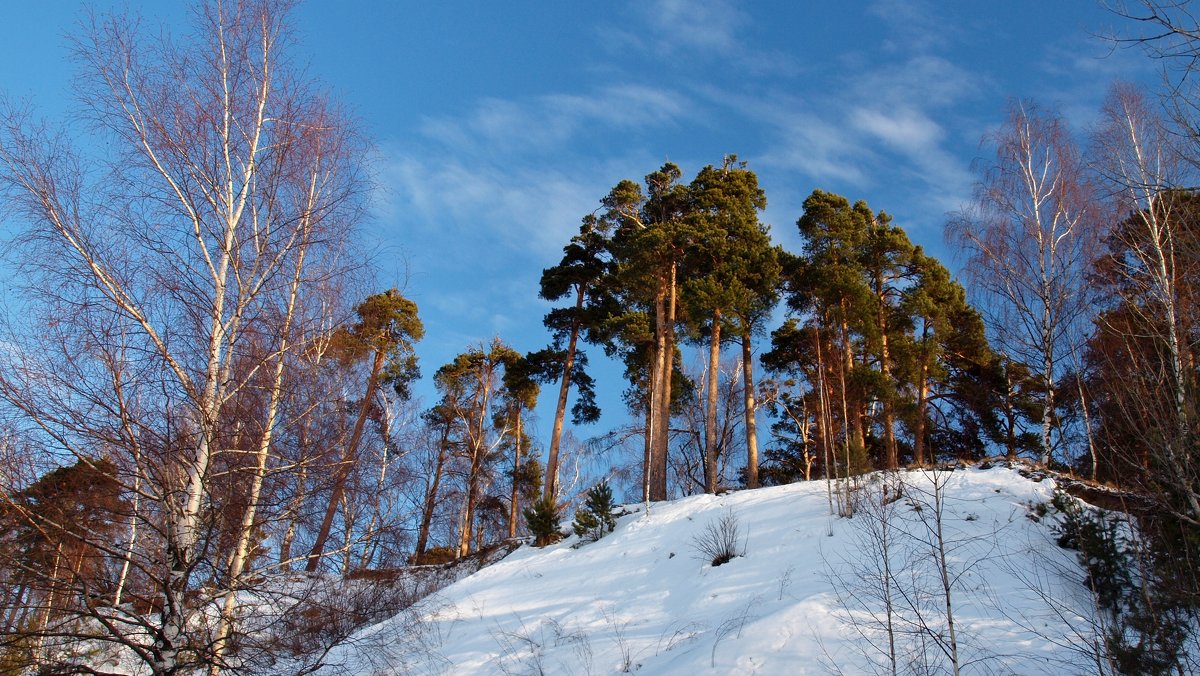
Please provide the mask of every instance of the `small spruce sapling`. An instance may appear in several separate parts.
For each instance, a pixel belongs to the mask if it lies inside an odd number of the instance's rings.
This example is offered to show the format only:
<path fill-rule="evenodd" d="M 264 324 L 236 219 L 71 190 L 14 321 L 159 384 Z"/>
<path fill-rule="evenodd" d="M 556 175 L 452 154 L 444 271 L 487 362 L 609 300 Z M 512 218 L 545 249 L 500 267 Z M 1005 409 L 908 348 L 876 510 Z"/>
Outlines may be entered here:
<path fill-rule="evenodd" d="M 534 502 L 531 506 L 524 509 L 523 513 L 530 531 L 535 537 L 535 546 L 544 547 L 555 541 L 559 537 L 560 517 L 553 498 L 544 497 Z"/>
<path fill-rule="evenodd" d="M 1106 612 L 1108 621 L 1103 644 L 1104 656 L 1114 667 L 1114 673 L 1162 674 L 1182 673 L 1192 611 L 1180 596 L 1173 593 L 1174 584 L 1162 575 L 1167 560 L 1155 560 L 1160 554 L 1143 548 L 1144 543 L 1124 532 L 1122 517 L 1100 510 L 1088 510 L 1064 493 L 1056 493 L 1051 505 L 1062 514 L 1057 542 L 1060 547 L 1077 551 L 1078 560 L 1087 573 L 1084 583 L 1093 593 L 1098 606 Z"/>
<path fill-rule="evenodd" d="M 576 534 L 585 540 L 592 541 L 598 540 L 608 532 L 612 532 L 615 527 L 615 519 L 612 514 L 614 506 L 612 491 L 605 480 L 590 489 L 584 505 L 576 513 L 573 527 Z"/>

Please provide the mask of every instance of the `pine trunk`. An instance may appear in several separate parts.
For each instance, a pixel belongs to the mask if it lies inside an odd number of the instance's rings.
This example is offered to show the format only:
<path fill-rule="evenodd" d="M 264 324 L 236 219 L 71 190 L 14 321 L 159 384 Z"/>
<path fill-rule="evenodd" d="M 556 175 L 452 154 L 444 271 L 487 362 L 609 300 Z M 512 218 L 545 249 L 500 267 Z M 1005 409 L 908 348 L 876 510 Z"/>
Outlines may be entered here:
<path fill-rule="evenodd" d="M 922 359 L 918 372 L 917 382 L 918 400 L 913 432 L 913 463 L 921 467 L 925 464 L 926 448 L 926 432 L 929 394 L 929 362 L 930 356 L 926 349 L 919 349 L 918 353 Z M 929 340 L 929 322 L 923 320 L 921 346 L 927 345 Z"/>
<path fill-rule="evenodd" d="M 747 447 L 747 460 L 746 479 L 748 488 L 759 488 L 759 467 L 757 441 L 756 418 L 755 385 L 753 375 L 753 361 L 750 329 L 748 327 L 743 330 L 741 337 L 742 348 L 743 390 L 745 424 Z"/>
<path fill-rule="evenodd" d="M 447 423 L 443 428 L 433 475 L 430 485 L 426 493 L 422 511 L 422 516 L 416 544 L 415 555 L 418 558 L 425 553 L 427 545 L 440 482 L 449 445 L 449 426 Z"/>
<path fill-rule="evenodd" d="M 644 471 L 644 501 L 662 499 L 655 496 L 657 457 L 659 447 L 658 442 L 660 423 L 660 403 L 663 396 L 663 382 L 666 369 L 666 336 L 664 327 L 666 323 L 666 285 L 662 284 L 655 297 L 655 332 L 653 354 L 649 369 L 650 385 L 646 432 L 647 446 Z"/>
<path fill-rule="evenodd" d="M 578 315 L 582 310 L 585 294 L 581 285 L 577 290 L 576 316 L 572 324 L 563 370 L 547 460 L 543 497 L 547 501 L 556 499 L 557 489 L 558 459 L 568 400 L 580 326 Z"/>
<path fill-rule="evenodd" d="M 817 383 L 819 414 L 819 432 L 822 438 L 823 458 L 828 503 L 831 515 L 835 513 L 833 502 L 832 481 L 835 468 L 832 435 L 832 412 L 829 403 L 829 394 L 826 382 L 826 375 L 820 331 L 819 326 L 815 332 L 814 342 L 816 347 L 817 363 Z"/>
<path fill-rule="evenodd" d="M 659 399 L 659 413 L 656 428 L 657 441 L 654 456 L 654 464 L 652 473 L 651 500 L 666 500 L 668 496 L 667 489 L 667 466 L 669 443 L 669 427 L 671 416 L 672 383 L 674 370 L 675 343 L 674 328 L 676 320 L 676 267 L 673 262 L 670 272 L 666 312 L 666 322 L 663 328 L 664 338 L 664 353 L 661 359 L 664 368 L 660 378 L 662 393 Z"/>
<path fill-rule="evenodd" d="M 646 405 L 645 417 L 644 456 L 642 482 L 642 496 L 643 502 L 649 502 L 650 498 L 650 469 L 652 465 L 652 436 L 654 413 L 653 400 L 649 400 Z M 654 381 L 653 375 L 650 381 Z M 656 384 L 651 387 L 657 387 Z"/>
<path fill-rule="evenodd" d="M 886 307 L 881 280 L 876 287 L 878 308 L 877 316 L 880 332 L 880 352 L 878 356 L 881 374 L 889 390 L 893 387 L 890 361 Z M 884 422 L 883 426 L 886 456 L 885 468 L 893 469 L 899 466 L 898 452 L 895 435 L 895 418 L 893 397 L 891 391 L 882 399 Z"/>
<path fill-rule="evenodd" d="M 518 524 L 520 485 L 519 481 L 521 465 L 522 441 L 522 418 L 520 408 L 516 409 L 516 424 L 514 442 L 514 461 L 512 479 L 512 488 L 510 500 L 509 530 L 508 534 L 509 538 L 515 538 Z"/>
<path fill-rule="evenodd" d="M 853 438 L 853 442 L 859 449 L 865 449 L 865 436 L 862 425 L 862 421 L 865 415 L 860 402 L 852 399 L 846 385 L 846 380 L 854 366 L 854 354 L 849 331 L 848 322 L 845 318 L 848 311 L 847 303 L 843 300 L 841 305 L 843 318 L 841 324 L 841 347 L 843 360 L 841 374 L 842 401 L 845 419 L 844 423 L 847 430 L 847 439 Z"/>
<path fill-rule="evenodd" d="M 913 432 L 914 437 L 913 460 L 916 465 L 923 466 L 926 461 L 926 434 L 929 394 L 928 373 L 928 367 L 922 363 L 919 377 L 917 409 Z"/>
<path fill-rule="evenodd" d="M 381 349 L 376 352 L 368 382 L 351 435 L 335 474 L 334 482 L 329 501 L 317 536 L 307 561 L 306 572 L 315 572 L 324 553 L 324 549 L 332 527 L 332 523 L 343 496 L 349 476 L 357 457 L 358 446 L 363 435 L 370 408 L 387 355 L 385 351 Z"/>
<path fill-rule="evenodd" d="M 705 432 L 705 491 L 711 494 L 717 493 L 719 479 L 718 474 L 719 451 L 717 439 L 717 410 L 721 323 L 721 309 L 714 309 L 712 317 L 712 326 L 710 340 L 707 386 Z"/>

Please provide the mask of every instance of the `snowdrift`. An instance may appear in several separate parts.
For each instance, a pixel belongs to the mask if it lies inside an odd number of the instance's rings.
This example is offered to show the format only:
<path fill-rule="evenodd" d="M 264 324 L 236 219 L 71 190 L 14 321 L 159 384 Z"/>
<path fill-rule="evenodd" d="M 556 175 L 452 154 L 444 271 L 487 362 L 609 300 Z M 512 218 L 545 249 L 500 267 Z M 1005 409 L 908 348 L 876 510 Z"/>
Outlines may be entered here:
<path fill-rule="evenodd" d="M 1022 477 L 1015 468 L 997 467 L 932 472 L 914 471 L 864 478 L 852 495 L 858 508 L 854 517 L 831 516 L 831 496 L 824 481 L 626 507 L 612 535 L 588 544 L 573 536 L 545 549 L 522 547 L 507 558 L 430 596 L 399 616 L 366 629 L 328 654 L 324 674 L 600 674 L 630 672 L 653 674 L 780 674 L 867 673 L 888 671 L 893 654 L 901 669 L 916 667 L 948 671 L 953 657 L 968 673 L 1093 673 L 1090 653 L 1096 633 L 1094 605 L 1074 553 L 1056 547 L 1052 515 L 1039 517 L 1033 507 L 1052 499 L 1054 480 Z M 696 551 L 695 542 L 709 526 L 732 513 L 739 523 L 741 556 L 716 568 Z"/>

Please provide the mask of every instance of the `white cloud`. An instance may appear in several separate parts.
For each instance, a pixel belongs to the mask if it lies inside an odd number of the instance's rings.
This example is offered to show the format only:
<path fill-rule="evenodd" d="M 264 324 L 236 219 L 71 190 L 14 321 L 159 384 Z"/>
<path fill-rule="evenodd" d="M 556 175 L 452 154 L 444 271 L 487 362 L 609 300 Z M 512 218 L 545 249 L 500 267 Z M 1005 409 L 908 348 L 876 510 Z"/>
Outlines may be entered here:
<path fill-rule="evenodd" d="M 894 183 L 898 172 L 923 185 L 957 193 L 969 183 L 964 163 L 947 149 L 948 131 L 938 121 L 954 104 L 973 93 L 974 80 L 966 72 L 944 60 L 921 55 L 880 69 L 871 74 L 849 74 L 847 80 L 859 83 L 849 88 L 806 97 L 724 98 L 726 102 L 765 126 L 770 140 L 761 161 L 765 166 L 795 171 L 823 185 L 841 183 L 862 191 L 886 181 Z M 724 95 L 714 92 L 709 95 L 714 100 Z"/>
<path fill-rule="evenodd" d="M 949 107 L 978 94 L 986 80 L 976 73 L 968 71 L 945 58 L 929 55 L 917 55 L 902 60 L 872 68 L 868 71 L 855 74 L 848 80 L 853 83 L 852 95 L 863 101 L 930 108 L 940 108 Z"/>
<path fill-rule="evenodd" d="M 628 16 L 633 21 L 619 24 L 603 24 L 596 29 L 601 44 L 614 54 L 638 53 L 649 56 L 657 62 L 656 68 L 678 72 L 696 68 L 700 63 L 704 69 L 720 66 L 742 78 L 775 76 L 792 77 L 802 70 L 794 54 L 785 51 L 760 47 L 761 26 L 755 25 L 746 4 L 727 0 L 643 0 L 629 4 Z"/>
<path fill-rule="evenodd" d="M 764 106 L 759 109 L 774 127 L 776 138 L 761 158 L 761 164 L 768 167 L 797 171 L 813 180 L 846 182 L 860 187 L 868 183 L 864 167 L 874 154 L 840 123 L 809 111 L 790 109 L 785 105 L 774 109 Z"/>
<path fill-rule="evenodd" d="M 497 249 L 531 251 L 542 255 L 558 251 L 574 232 L 582 215 L 594 208 L 604 188 L 597 186 L 596 180 L 573 176 L 557 170 L 482 163 L 469 165 L 459 158 L 422 159 L 412 155 L 400 155 L 393 158 L 383 172 L 383 180 L 390 187 L 380 217 L 395 222 L 415 236 L 452 243 L 466 239 L 483 245 L 493 251 Z"/>
<path fill-rule="evenodd" d="M 590 121 L 606 123 L 616 128 L 638 128 L 672 122 L 686 113 L 688 101 L 684 96 L 670 90 L 634 84 L 621 84 L 604 87 L 591 96 L 561 95 L 544 97 L 547 108 L 564 118 L 577 120 L 580 126 Z"/>
<path fill-rule="evenodd" d="M 797 186 L 795 180 L 770 182 L 783 184 L 772 191 L 772 198 L 797 203 L 813 186 L 845 193 L 850 199 L 871 198 L 876 207 L 893 211 L 903 208 L 904 227 L 940 228 L 945 214 L 969 195 L 972 181 L 967 162 L 961 155 L 962 138 L 969 136 L 973 145 L 980 132 L 956 113 L 961 103 L 979 95 L 980 79 L 947 60 L 926 53 L 871 67 L 864 63 L 850 67 L 837 78 L 849 85 L 838 88 L 811 88 L 802 95 L 733 96 L 716 90 L 706 92 L 706 100 L 731 106 L 737 114 L 762 128 L 765 150 L 753 163 L 775 175 L 793 173 L 808 181 Z"/>
<path fill-rule="evenodd" d="M 869 138 L 877 139 L 907 160 L 908 171 L 930 186 L 937 186 L 940 190 L 961 195 L 970 184 L 970 176 L 962 160 L 951 153 L 944 146 L 945 130 L 923 111 L 910 107 L 898 107 L 884 110 L 860 108 L 852 111 L 849 117 L 852 125 L 861 131 Z"/>
<path fill-rule="evenodd" d="M 935 18 L 940 14 L 926 0 L 875 0 L 868 6 L 868 12 L 884 21 L 890 29 L 883 46 L 890 52 L 910 54 L 930 51 L 944 44 L 954 37 L 958 32 L 954 26 Z"/>
<path fill-rule="evenodd" d="M 519 101 L 488 98 L 480 100 L 471 112 L 460 119 L 443 117 L 426 119 L 420 127 L 425 137 L 456 151 L 499 153 L 540 153 L 568 143 L 581 133 L 594 130 L 600 124 L 604 131 L 636 130 L 675 122 L 689 112 L 688 99 L 678 92 L 634 84 L 619 84 L 602 87 L 588 94 L 550 94 Z"/>
<path fill-rule="evenodd" d="M 944 135 L 941 127 L 921 111 L 909 108 L 882 110 L 860 108 L 852 110 L 849 119 L 850 125 L 882 141 L 888 146 L 908 154 L 925 151 L 932 147 L 936 147 Z"/>
<path fill-rule="evenodd" d="M 656 0 L 643 6 L 651 25 L 659 35 L 659 44 L 669 51 L 688 49 L 712 51 L 723 54 L 731 52 L 738 44 L 736 32 L 748 23 L 748 17 L 731 2 L 724 0 L 710 0 L 706 2 L 696 2 L 688 0 Z"/>
<path fill-rule="evenodd" d="M 595 209 L 601 197 L 621 178 L 628 176 L 623 167 L 635 166 L 633 176 L 640 176 L 650 166 L 631 163 L 626 149 L 617 144 L 606 159 L 581 161 L 574 146 L 579 140 L 614 139 L 620 144 L 629 134 L 676 128 L 696 112 L 696 106 L 679 93 L 629 82 L 599 87 L 588 93 L 555 93 L 520 100 L 482 99 L 462 118 L 443 117 L 426 119 L 415 142 L 385 149 L 381 181 L 386 186 L 377 206 L 379 219 L 398 224 L 408 236 L 442 242 L 450 246 L 467 241 L 484 252 L 515 252 L 544 266 L 557 257 L 563 246 L 576 231 L 581 217 Z M 440 267 L 464 261 L 434 261 Z"/>

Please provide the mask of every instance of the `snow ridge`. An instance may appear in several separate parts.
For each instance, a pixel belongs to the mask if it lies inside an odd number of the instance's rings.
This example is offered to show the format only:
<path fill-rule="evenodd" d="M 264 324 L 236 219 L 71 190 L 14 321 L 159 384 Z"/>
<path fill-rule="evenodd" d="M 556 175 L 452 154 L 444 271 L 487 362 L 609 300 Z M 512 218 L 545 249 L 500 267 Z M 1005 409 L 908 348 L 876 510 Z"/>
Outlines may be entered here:
<path fill-rule="evenodd" d="M 669 502 L 628 506 L 612 535 L 580 547 L 575 535 L 545 549 L 525 548 L 426 599 L 400 616 L 369 628 L 330 654 L 323 673 L 428 674 L 698 674 L 802 674 L 887 672 L 893 651 L 901 671 L 918 666 L 949 671 L 946 615 L 934 533 L 935 495 L 941 496 L 942 542 L 957 638 L 955 653 L 964 672 L 1032 674 L 1078 671 L 1095 630 L 1093 605 L 1073 553 L 1057 548 L 1051 520 L 1034 518 L 1030 506 L 1051 500 L 1054 480 L 1032 481 L 1005 467 L 910 472 L 865 477 L 854 494 L 860 510 L 853 518 L 831 516 L 826 484 L 821 481 L 719 495 L 701 495 Z M 745 555 L 717 568 L 700 559 L 693 545 L 698 534 L 731 510 L 739 519 Z M 878 556 L 880 513 L 888 514 L 890 584 L 885 589 Z M 887 641 L 887 601 L 892 605 L 893 641 Z"/>

